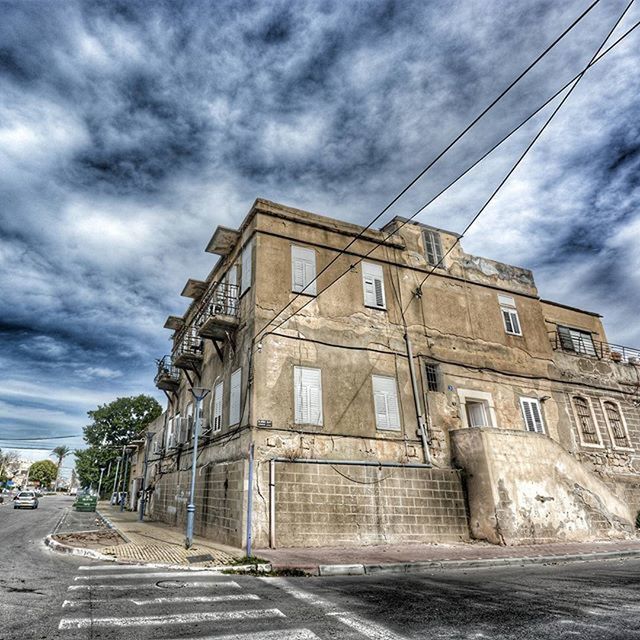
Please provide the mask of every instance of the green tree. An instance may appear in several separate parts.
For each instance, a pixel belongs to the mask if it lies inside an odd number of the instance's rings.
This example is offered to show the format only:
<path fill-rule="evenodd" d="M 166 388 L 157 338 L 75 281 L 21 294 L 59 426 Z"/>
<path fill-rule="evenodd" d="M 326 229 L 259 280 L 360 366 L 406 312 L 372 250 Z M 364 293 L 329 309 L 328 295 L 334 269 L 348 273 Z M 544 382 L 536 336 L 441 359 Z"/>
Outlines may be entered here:
<path fill-rule="evenodd" d="M 58 467 L 50 460 L 42 460 L 32 464 L 29 470 L 29 480 L 39 482 L 41 487 L 49 487 L 56 478 Z"/>
<path fill-rule="evenodd" d="M 14 471 L 13 467 L 18 462 L 19 458 L 18 453 L 11 451 L 4 451 L 0 448 L 0 484 L 4 484 L 13 477 Z"/>
<path fill-rule="evenodd" d="M 113 486 L 118 459 L 122 453 L 122 447 L 142 434 L 150 423 L 161 414 L 162 408 L 154 398 L 144 395 L 119 398 L 108 404 L 99 406 L 96 410 L 87 412 L 92 422 L 83 429 L 84 439 L 89 446 L 85 449 L 75 451 L 76 469 L 80 485 L 84 487 L 92 485 L 97 488 L 100 467 L 110 468 L 110 472 L 104 474 L 102 486 L 104 494 L 110 492 Z"/>

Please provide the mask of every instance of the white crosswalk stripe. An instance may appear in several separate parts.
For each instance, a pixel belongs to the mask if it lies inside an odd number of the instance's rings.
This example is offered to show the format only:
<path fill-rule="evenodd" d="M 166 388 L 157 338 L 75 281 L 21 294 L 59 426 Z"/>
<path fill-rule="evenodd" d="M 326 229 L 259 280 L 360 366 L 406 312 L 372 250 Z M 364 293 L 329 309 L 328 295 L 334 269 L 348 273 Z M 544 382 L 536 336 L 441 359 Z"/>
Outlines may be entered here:
<path fill-rule="evenodd" d="M 137 599 L 133 598 L 124 600 L 126 602 L 130 602 L 138 606 L 154 604 L 191 603 L 207 603 L 228 602 L 252 600 L 260 600 L 259 596 L 252 594 L 228 594 L 219 596 L 187 596 L 161 597 L 145 599 Z M 113 601 L 110 599 L 99 599 L 94 598 L 88 599 L 65 600 L 62 605 L 63 608 L 77 608 L 90 605 L 94 606 L 97 604 Z"/>
<path fill-rule="evenodd" d="M 194 638 L 185 640 L 256 640 L 256 636 L 261 640 L 319 640 L 319 636 L 307 629 L 295 629 L 291 630 L 281 630 L 261 632 L 257 634 L 253 632 L 220 636 L 210 636 L 203 638 Z"/>
<path fill-rule="evenodd" d="M 166 572 L 130 573 L 125 573 L 106 576 L 104 575 L 84 575 L 75 577 L 73 581 L 86 581 L 103 580 L 107 579 L 112 580 L 123 580 L 135 578 L 142 578 L 146 579 L 151 578 L 162 579 L 160 578 L 173 579 L 180 577 L 189 577 L 189 578 L 210 576 L 221 577 L 220 572 L 212 572 L 174 571 L 164 571 Z"/>
<path fill-rule="evenodd" d="M 102 590 L 128 590 L 142 587 L 141 582 L 131 583 L 114 585 L 110 584 L 92 584 L 72 585 L 67 588 L 68 591 L 92 591 L 97 589 Z M 230 588 L 233 589 L 240 588 L 239 584 L 233 581 L 225 582 L 191 581 L 181 581 L 182 588 L 199 588 L 222 589 Z M 155 582 L 153 582 L 148 586 L 155 586 Z"/>
<path fill-rule="evenodd" d="M 248 610 L 213 612 L 183 613 L 152 616 L 138 616 L 107 617 L 63 618 L 60 622 L 58 629 L 62 630 L 104 627 L 157 626 L 180 624 L 192 624 L 209 621 L 221 621 L 268 618 L 273 617 L 286 617 L 279 609 L 260 609 L 258 610 Z"/>

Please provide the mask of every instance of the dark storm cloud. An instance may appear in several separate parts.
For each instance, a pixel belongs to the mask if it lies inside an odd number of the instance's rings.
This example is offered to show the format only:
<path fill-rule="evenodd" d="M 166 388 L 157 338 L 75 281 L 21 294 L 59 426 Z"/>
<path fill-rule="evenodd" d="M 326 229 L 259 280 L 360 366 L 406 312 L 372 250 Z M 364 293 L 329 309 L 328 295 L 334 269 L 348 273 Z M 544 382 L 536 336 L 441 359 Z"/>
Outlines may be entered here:
<path fill-rule="evenodd" d="M 152 390 L 153 360 L 169 350 L 168 333 L 161 328 L 167 313 L 181 314 L 188 303 L 177 295 L 187 277 L 204 277 L 214 263 L 201 249 L 216 224 L 237 226 L 255 197 L 260 196 L 365 223 L 588 5 L 584 2 L 362 2 L 164 2 L 4 2 L 0 33 L 0 365 L 12 374 L 0 391 L 0 433 L 43 434 L 84 424 L 83 412 L 115 396 Z M 634 39 L 588 74 L 554 125 L 465 240 L 466 250 L 535 268 L 542 295 L 605 311 L 615 338 L 640 343 L 640 333 L 623 319 L 638 302 L 639 276 L 628 276 L 638 253 L 638 57 Z M 406 215 L 433 195 L 585 65 L 624 3 L 605 2 L 420 182 L 392 212 Z M 425 221 L 460 230 L 492 190 L 542 122 L 539 117 L 419 217 Z M 635 7 L 626 25 L 640 17 Z"/>

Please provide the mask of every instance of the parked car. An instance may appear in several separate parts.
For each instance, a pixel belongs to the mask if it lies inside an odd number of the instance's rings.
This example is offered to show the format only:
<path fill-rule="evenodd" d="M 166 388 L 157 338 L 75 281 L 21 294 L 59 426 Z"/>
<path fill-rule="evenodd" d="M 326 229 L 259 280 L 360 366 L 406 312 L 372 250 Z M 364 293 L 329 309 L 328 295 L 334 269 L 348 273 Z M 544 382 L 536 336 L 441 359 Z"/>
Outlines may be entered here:
<path fill-rule="evenodd" d="M 27 508 L 36 509 L 38 506 L 38 499 L 34 491 L 20 491 L 14 499 L 14 509 L 23 508 Z"/>

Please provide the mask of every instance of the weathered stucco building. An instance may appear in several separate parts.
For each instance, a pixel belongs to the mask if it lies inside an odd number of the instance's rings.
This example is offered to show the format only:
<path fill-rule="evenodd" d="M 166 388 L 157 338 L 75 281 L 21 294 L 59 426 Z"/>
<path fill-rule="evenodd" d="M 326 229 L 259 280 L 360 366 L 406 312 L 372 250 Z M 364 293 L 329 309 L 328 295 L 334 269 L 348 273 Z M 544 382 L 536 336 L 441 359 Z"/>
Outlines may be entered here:
<path fill-rule="evenodd" d="M 197 465 L 196 532 L 233 545 L 244 545 L 250 523 L 255 546 L 358 544 L 458 540 L 473 537 L 506 544 L 628 536 L 640 504 L 640 413 L 640 353 L 608 344 L 599 315 L 540 299 L 531 271 L 466 254 L 454 233 L 397 218 L 378 231 L 258 199 L 238 229 L 218 227 L 205 250 L 221 257 L 205 280 L 189 280 L 181 294 L 193 300 L 183 317 L 169 317 L 164 327 L 173 330 L 173 352 L 160 361 L 156 383 L 169 397 L 162 431 L 155 440 L 149 482 L 153 487 L 152 514 L 165 521 L 183 524 L 188 500 L 194 415 L 193 386 L 212 390 L 203 405 L 203 428 Z M 253 481 L 249 483 L 249 446 L 254 448 Z M 408 359 L 408 335 L 413 357 Z"/>

